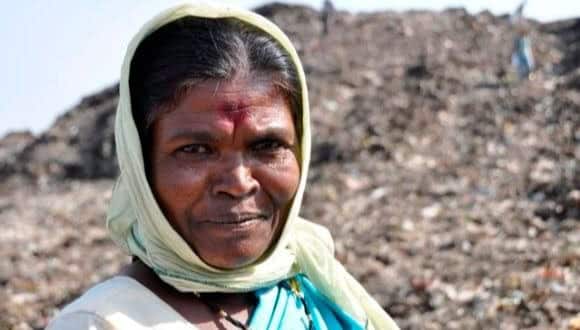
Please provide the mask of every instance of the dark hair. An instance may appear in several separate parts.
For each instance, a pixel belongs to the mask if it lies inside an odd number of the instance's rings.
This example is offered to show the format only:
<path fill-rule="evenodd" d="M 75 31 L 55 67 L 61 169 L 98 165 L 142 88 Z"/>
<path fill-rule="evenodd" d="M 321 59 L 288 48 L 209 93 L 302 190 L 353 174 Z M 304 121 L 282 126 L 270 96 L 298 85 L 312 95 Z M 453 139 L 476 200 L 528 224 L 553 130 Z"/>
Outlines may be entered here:
<path fill-rule="evenodd" d="M 183 17 L 164 26 L 145 38 L 138 47 L 132 60 L 129 80 L 133 115 L 143 144 L 147 144 L 149 127 L 163 110 L 178 103 L 185 92 L 199 83 L 209 79 L 229 79 L 242 72 L 270 74 L 274 84 L 288 96 L 297 128 L 296 114 L 300 105 L 300 91 L 296 69 L 289 56 L 273 38 L 261 30 L 233 19 L 214 19 L 191 17 Z"/>

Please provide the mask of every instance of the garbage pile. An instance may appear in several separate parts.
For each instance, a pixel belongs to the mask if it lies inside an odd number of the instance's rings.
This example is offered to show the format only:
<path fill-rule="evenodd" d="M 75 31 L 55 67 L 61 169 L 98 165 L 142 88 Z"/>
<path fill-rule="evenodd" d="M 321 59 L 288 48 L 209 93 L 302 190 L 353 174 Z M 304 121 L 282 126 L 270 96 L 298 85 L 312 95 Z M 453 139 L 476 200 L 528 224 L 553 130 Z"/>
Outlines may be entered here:
<path fill-rule="evenodd" d="M 463 10 L 358 13 L 334 11 L 325 34 L 319 12 L 307 7 L 274 4 L 255 9 L 273 19 L 291 36 L 304 62 L 310 90 L 313 127 L 312 165 L 302 215 L 329 227 L 336 240 L 336 255 L 404 329 L 578 329 L 580 318 L 580 66 L 577 55 L 580 42 L 580 19 L 544 24 L 527 20 L 536 69 L 528 80 L 519 80 L 510 63 L 514 34 L 508 16 L 495 16 L 488 12 L 472 15 Z M 0 254 L 0 329 L 41 329 L 56 311 L 90 285 L 112 274 L 127 260 L 107 237 L 103 217 L 117 170 L 114 158 L 113 114 L 117 99 L 117 86 L 88 97 L 58 119 L 50 129 L 37 137 L 25 133 L 9 135 L 0 141 Z"/>

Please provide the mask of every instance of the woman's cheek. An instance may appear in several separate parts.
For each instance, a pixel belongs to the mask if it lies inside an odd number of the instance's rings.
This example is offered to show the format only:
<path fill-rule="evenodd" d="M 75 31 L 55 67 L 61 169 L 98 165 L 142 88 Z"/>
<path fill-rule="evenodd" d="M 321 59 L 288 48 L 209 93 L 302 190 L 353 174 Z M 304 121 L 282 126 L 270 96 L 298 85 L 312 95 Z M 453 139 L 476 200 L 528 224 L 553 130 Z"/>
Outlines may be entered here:
<path fill-rule="evenodd" d="M 180 208 L 185 207 L 184 205 L 193 198 L 197 198 L 198 193 L 204 189 L 202 187 L 204 171 L 185 164 L 182 162 L 170 161 L 156 164 L 153 175 L 154 179 L 154 192 L 157 198 L 161 203 L 166 212 L 168 212 L 175 216 L 180 213 Z"/>
<path fill-rule="evenodd" d="M 187 171 L 176 162 L 172 161 L 162 161 L 155 163 L 153 168 L 155 180 L 155 186 L 161 191 L 166 192 L 170 191 L 181 188 L 179 187 L 183 184 L 182 179 L 186 177 L 183 173 Z"/>
<path fill-rule="evenodd" d="M 300 177 L 300 172 L 298 162 L 293 154 L 282 161 L 280 161 L 275 164 L 271 164 L 264 169 L 263 172 L 264 182 L 261 183 L 274 199 L 279 206 L 283 206 L 291 200 L 296 192 Z"/>

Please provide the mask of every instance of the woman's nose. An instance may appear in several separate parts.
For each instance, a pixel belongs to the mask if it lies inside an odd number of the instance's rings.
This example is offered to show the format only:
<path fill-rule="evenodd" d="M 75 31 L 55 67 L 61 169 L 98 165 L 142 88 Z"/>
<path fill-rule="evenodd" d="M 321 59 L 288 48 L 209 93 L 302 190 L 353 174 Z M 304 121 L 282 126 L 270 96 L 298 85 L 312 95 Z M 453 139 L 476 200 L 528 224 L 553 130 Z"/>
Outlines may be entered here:
<path fill-rule="evenodd" d="M 253 177 L 251 169 L 245 164 L 242 157 L 231 157 L 223 160 L 222 166 L 219 166 L 214 177 L 214 183 L 212 189 L 214 195 L 226 195 L 232 198 L 243 198 L 253 194 L 258 190 L 259 182 Z"/>

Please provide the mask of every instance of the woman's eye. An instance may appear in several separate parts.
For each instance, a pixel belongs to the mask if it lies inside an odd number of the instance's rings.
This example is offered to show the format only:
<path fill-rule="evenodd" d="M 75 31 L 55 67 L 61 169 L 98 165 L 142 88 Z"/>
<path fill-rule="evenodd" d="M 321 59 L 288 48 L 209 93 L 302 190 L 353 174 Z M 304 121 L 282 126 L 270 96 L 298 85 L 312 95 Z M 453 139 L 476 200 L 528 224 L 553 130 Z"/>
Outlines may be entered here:
<path fill-rule="evenodd" d="M 210 148 L 208 146 L 201 144 L 191 144 L 182 147 L 177 150 L 180 152 L 190 154 L 207 154 L 211 152 Z"/>
<path fill-rule="evenodd" d="M 260 141 L 254 144 L 253 147 L 254 150 L 260 152 L 274 152 L 279 150 L 283 148 L 285 148 L 285 144 L 283 142 L 275 140 L 263 140 L 265 141 Z"/>

